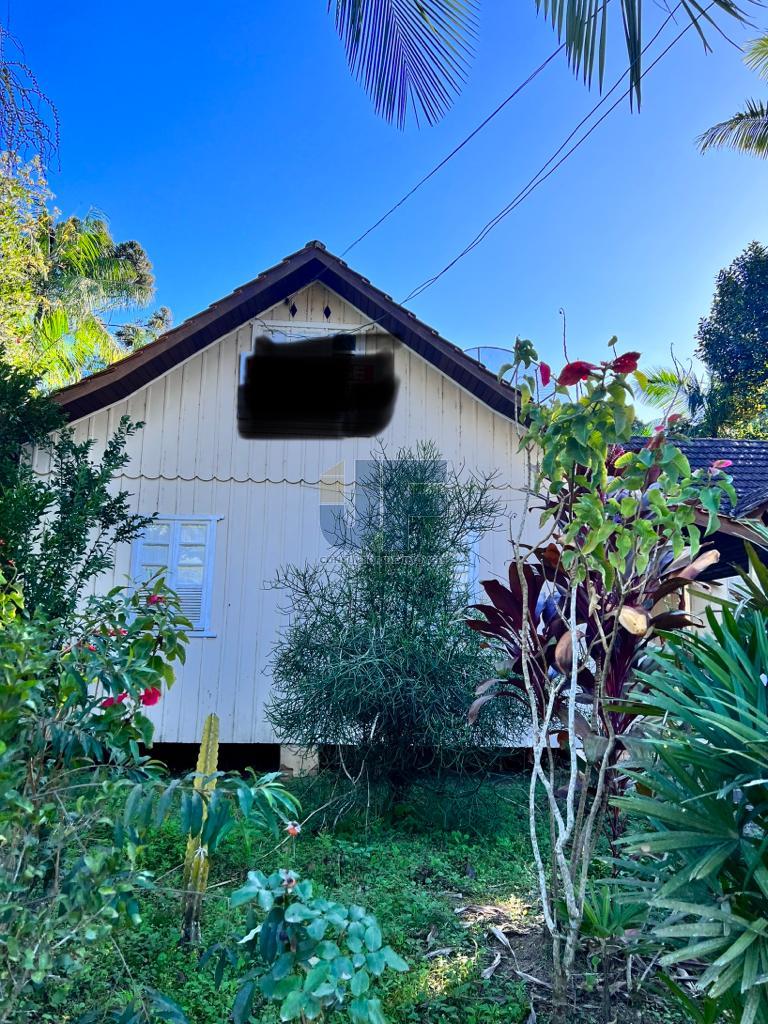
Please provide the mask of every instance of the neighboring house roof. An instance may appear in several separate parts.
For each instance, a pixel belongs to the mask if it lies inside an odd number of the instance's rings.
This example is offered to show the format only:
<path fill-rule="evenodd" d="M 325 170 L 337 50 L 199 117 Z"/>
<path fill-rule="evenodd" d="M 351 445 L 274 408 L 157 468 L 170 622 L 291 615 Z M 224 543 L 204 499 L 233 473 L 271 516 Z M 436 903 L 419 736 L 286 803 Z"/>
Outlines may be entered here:
<path fill-rule="evenodd" d="M 515 389 L 425 324 L 316 241 L 310 241 L 307 245 L 201 312 L 160 336 L 157 340 L 90 376 L 55 393 L 53 397 L 71 420 L 79 419 L 125 398 L 228 333 L 314 282 L 318 282 L 332 290 L 489 407 L 514 420 L 518 409 Z"/>
<path fill-rule="evenodd" d="M 729 517 L 740 518 L 761 513 L 768 504 L 768 441 L 719 438 L 693 438 L 675 442 L 687 458 L 693 469 L 707 468 L 720 459 L 730 460 L 732 464 L 726 471 L 731 477 L 739 500 L 734 510 L 726 498 L 721 510 Z M 634 437 L 633 446 L 640 447 L 646 443 L 648 438 Z"/>
<path fill-rule="evenodd" d="M 759 513 L 768 503 L 768 442 L 757 440 L 735 440 L 720 438 L 698 438 L 678 443 L 693 469 L 706 468 L 719 459 L 731 460 L 732 465 L 725 471 L 730 475 L 738 497 L 736 508 L 732 509 L 727 501 L 723 508 L 725 514 L 739 518 Z"/>
<path fill-rule="evenodd" d="M 721 458 L 730 460 L 732 464 L 726 471 L 731 477 L 738 499 L 735 510 L 726 497 L 722 503 L 721 529 L 706 541 L 720 552 L 720 561 L 698 577 L 699 582 L 712 582 L 734 574 L 737 568 L 748 569 L 748 561 L 743 541 L 749 539 L 754 545 L 757 539 L 744 524 L 734 520 L 752 518 L 761 519 L 768 508 L 768 442 L 756 440 L 734 440 L 722 438 L 694 438 L 675 442 L 686 456 L 693 469 L 705 469 Z M 634 437 L 632 447 L 639 448 L 648 442 L 648 437 Z M 758 546 L 757 550 L 763 563 L 768 565 L 768 552 Z"/>

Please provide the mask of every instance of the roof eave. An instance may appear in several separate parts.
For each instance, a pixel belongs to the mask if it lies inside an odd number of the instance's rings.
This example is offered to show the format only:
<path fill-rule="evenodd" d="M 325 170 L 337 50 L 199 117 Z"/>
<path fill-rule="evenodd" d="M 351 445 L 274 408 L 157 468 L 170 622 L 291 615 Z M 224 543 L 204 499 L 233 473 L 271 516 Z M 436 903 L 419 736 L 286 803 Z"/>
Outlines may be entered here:
<path fill-rule="evenodd" d="M 85 379 L 58 391 L 52 396 L 70 420 L 80 419 L 125 398 L 183 361 L 289 296 L 317 281 L 328 287 L 467 391 L 495 411 L 513 420 L 518 419 L 519 405 L 516 389 L 500 380 L 492 373 L 369 282 L 318 243 L 311 243 L 255 279 L 163 335 L 149 345 Z"/>

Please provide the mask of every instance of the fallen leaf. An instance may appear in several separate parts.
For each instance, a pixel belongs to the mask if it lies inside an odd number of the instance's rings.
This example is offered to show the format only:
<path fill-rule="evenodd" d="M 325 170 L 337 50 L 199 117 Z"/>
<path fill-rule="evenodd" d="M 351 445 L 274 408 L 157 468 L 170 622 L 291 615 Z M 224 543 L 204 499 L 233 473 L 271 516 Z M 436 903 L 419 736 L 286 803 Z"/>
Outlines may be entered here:
<path fill-rule="evenodd" d="M 537 985 L 550 989 L 553 988 L 551 984 L 521 970 L 515 968 L 515 973 L 524 980 Z"/>
<path fill-rule="evenodd" d="M 441 956 L 447 956 L 454 952 L 454 947 L 445 947 L 443 948 L 437 949 L 427 953 L 426 955 L 426 959 L 432 959 Z"/>
<path fill-rule="evenodd" d="M 496 926 L 491 926 L 489 930 L 497 939 L 500 942 L 511 952 L 511 946 L 502 929 Z"/>
<path fill-rule="evenodd" d="M 500 953 L 496 953 L 493 962 L 481 972 L 481 978 L 486 980 L 492 977 L 492 976 L 501 962 L 502 957 Z"/>

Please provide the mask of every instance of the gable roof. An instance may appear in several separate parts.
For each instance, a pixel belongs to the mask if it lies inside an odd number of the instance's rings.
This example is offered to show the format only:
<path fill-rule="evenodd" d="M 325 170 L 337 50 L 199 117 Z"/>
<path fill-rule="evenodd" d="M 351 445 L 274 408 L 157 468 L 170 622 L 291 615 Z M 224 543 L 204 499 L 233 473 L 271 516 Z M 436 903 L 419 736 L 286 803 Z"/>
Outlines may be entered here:
<path fill-rule="evenodd" d="M 233 292 L 159 337 L 156 341 L 82 380 L 57 391 L 53 397 L 70 420 L 79 419 L 125 398 L 254 317 L 316 281 L 329 288 L 490 408 L 512 419 L 517 419 L 518 408 L 515 389 L 443 337 L 327 250 L 321 242 L 311 241 L 302 248 Z"/>

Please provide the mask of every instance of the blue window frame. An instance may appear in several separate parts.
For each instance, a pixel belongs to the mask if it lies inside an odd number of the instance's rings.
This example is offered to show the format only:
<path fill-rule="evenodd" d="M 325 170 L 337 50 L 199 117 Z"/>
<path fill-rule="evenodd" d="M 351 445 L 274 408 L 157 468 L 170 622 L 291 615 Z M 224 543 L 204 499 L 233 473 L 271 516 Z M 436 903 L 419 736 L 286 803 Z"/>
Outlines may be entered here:
<path fill-rule="evenodd" d="M 131 576 L 135 584 L 139 585 L 156 573 L 163 570 L 167 585 L 178 594 L 182 613 L 192 622 L 191 636 L 213 636 L 211 618 L 216 523 L 219 515 L 158 515 L 148 527 L 142 536 L 133 542 Z"/>

